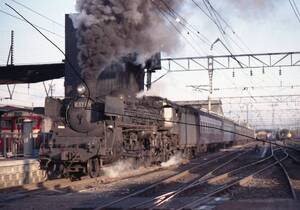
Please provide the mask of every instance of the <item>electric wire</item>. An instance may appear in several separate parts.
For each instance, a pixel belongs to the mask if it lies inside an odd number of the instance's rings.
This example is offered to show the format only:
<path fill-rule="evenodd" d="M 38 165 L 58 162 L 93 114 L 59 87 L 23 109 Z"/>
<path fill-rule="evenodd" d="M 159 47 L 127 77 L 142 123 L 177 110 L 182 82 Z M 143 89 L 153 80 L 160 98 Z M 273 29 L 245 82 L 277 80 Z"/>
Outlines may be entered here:
<path fill-rule="evenodd" d="M 11 6 L 9 4 L 5 3 L 5 5 L 6 5 L 22 18 L 25 21 L 29 24 L 38 32 L 48 41 L 57 49 L 64 55 L 65 59 L 65 60 L 69 65 L 72 70 L 73 74 L 77 77 L 78 77 L 78 79 L 82 81 L 85 86 L 86 86 L 89 98 L 90 98 L 90 90 L 85 80 L 81 77 L 80 73 L 76 70 L 72 63 L 66 55 L 64 51 L 58 46 L 49 38 L 42 32 L 33 24 L 22 15 L 15 9 Z"/>
<path fill-rule="evenodd" d="M 55 24 L 63 28 L 64 28 L 66 27 L 62 24 L 42 14 L 41 13 L 34 10 L 28 6 L 26 6 L 26 5 L 15 0 L 10 0 L 13 2 L 21 6 L 34 13 L 40 16 L 40 17 L 44 17 L 43 18 L 48 20 L 49 21 L 50 21 Z"/>
<path fill-rule="evenodd" d="M 236 37 L 239 41 L 247 50 L 251 52 L 250 48 L 246 45 L 246 44 L 241 38 L 229 24 L 221 15 L 220 13 L 216 11 L 216 10 L 211 4 L 209 1 L 205 1 L 203 0 L 203 4 L 207 7 L 206 8 L 209 12 L 209 13 L 205 11 L 206 10 L 202 8 L 199 3 L 198 3 L 194 0 L 192 0 L 196 7 L 200 9 L 202 12 L 204 14 L 215 24 L 222 35 L 223 37 L 223 34 L 227 35 L 228 37 L 234 44 L 236 46 L 241 50 L 244 51 L 242 47 L 236 42 L 235 42 L 233 38 L 227 34 L 225 30 L 222 26 L 221 21 L 225 24 L 225 26 L 231 30 L 232 34 L 236 36 Z M 213 11 L 214 15 L 212 14 L 211 10 Z M 217 19 L 219 18 L 220 20 Z"/>
<path fill-rule="evenodd" d="M 231 34 L 226 33 L 226 31 L 223 27 L 221 23 L 222 22 L 231 30 L 232 34 L 236 36 L 236 37 L 242 44 L 246 46 L 246 49 L 249 49 L 249 51 L 251 51 L 248 46 L 242 41 L 241 37 L 239 37 L 232 27 L 228 23 L 222 16 L 212 5 L 209 0 L 203 0 L 206 1 L 209 6 L 209 7 L 213 12 L 215 16 L 215 19 L 218 20 L 219 25 L 221 26 L 222 30 L 228 39 L 238 48 L 242 51 L 246 51 L 229 35 Z M 224 37 L 225 39 L 225 36 Z"/>
<path fill-rule="evenodd" d="M 60 38 L 64 38 L 64 36 L 60 34 L 58 34 L 45 28 L 35 24 L 33 24 L 34 26 L 40 29 L 56 36 Z M 0 12 L 8 16 L 12 17 L 21 21 L 26 22 L 25 20 L 18 17 L 5 11 L 0 9 Z"/>
<path fill-rule="evenodd" d="M 209 13 L 210 17 L 213 19 L 216 24 L 217 27 L 222 35 L 225 35 L 226 33 L 222 26 L 222 25 L 216 15 L 215 11 L 212 6 L 208 0 L 202 0 L 206 8 Z"/>
<path fill-rule="evenodd" d="M 153 2 L 153 3 L 156 7 L 156 8 L 159 13 L 159 15 L 160 15 L 166 19 L 175 30 L 188 44 L 198 55 L 202 55 L 201 54 L 195 47 L 182 33 L 177 27 L 169 18 L 161 9 L 157 4 Z"/>
<path fill-rule="evenodd" d="M 167 15 L 168 15 L 177 23 L 183 28 L 181 29 L 187 30 L 187 34 L 190 35 L 190 33 L 195 35 L 197 37 L 203 42 L 207 44 L 209 47 L 209 43 L 199 36 L 199 34 L 195 32 L 180 21 L 178 23 L 177 20 L 178 17 L 176 17 L 175 13 L 171 13 L 169 12 L 173 10 L 169 7 L 168 11 L 167 11 L 160 7 L 157 3 L 153 2 L 153 3 L 156 8 L 165 19 L 169 22 L 184 39 L 193 49 L 198 55 L 204 54 L 208 54 L 201 48 L 203 47 L 199 46 L 197 47 L 200 49 L 201 53 L 197 50 L 195 46 L 189 41 L 187 37 L 185 37 L 181 30 L 173 23 Z M 188 36 L 192 39 L 195 43 L 195 39 L 192 37 L 194 36 Z M 182 16 L 179 15 L 179 16 L 185 20 Z M 168 7 L 167 3 L 166 6 L 167 7 Z"/>
<path fill-rule="evenodd" d="M 170 15 L 176 20 L 177 20 L 179 24 L 180 24 L 184 27 L 189 31 L 199 37 L 200 40 L 205 44 L 209 46 L 210 46 L 212 42 L 210 40 L 191 24 L 182 16 L 167 4 L 164 0 L 160 0 L 163 4 L 168 10 Z M 184 22 L 183 24 L 181 21 L 181 19 Z M 178 18 L 180 19 L 177 19 Z"/>
<path fill-rule="evenodd" d="M 300 16 L 299 11 L 297 6 L 293 0 L 289 0 L 290 5 L 292 9 L 293 10 L 296 17 L 299 23 L 300 23 Z"/>
<path fill-rule="evenodd" d="M 176 26 L 168 17 L 161 9 L 157 4 L 153 2 L 153 3 L 155 6 L 158 12 L 159 12 L 158 15 L 160 15 L 168 21 L 173 28 L 186 42 L 198 55 L 202 55 L 201 54 L 194 46 L 182 33 Z M 155 83 L 164 77 L 171 72 L 169 71 L 171 70 L 167 70 L 167 72 L 163 75 L 151 82 L 151 85 Z"/>
<path fill-rule="evenodd" d="M 226 44 L 226 46 L 224 43 L 225 48 L 227 48 L 227 45 L 231 52 L 232 50 L 233 52 L 233 49 L 230 43 L 227 38 L 228 36 L 223 27 L 219 19 L 216 14 L 216 11 L 212 6 L 209 1 L 210 0 L 202 0 L 204 5 L 205 5 L 206 8 L 209 13 L 209 14 L 212 18 L 213 20 L 214 18 L 217 27 L 221 35 L 221 36 Z"/>
<path fill-rule="evenodd" d="M 294 0 L 292 0 L 293 3 L 296 11 L 298 15 L 299 17 L 300 15 L 300 13 L 297 5 Z"/>

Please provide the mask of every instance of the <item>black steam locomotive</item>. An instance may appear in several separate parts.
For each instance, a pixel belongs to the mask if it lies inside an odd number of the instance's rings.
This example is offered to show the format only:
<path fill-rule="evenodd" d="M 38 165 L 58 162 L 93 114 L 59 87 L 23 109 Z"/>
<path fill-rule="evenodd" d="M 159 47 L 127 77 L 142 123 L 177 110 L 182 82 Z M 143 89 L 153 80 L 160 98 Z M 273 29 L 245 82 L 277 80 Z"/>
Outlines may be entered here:
<path fill-rule="evenodd" d="M 75 69 L 80 69 L 77 63 L 76 44 L 76 36 L 71 21 L 67 15 L 66 22 L 66 53 L 72 64 L 66 63 L 65 72 L 65 98 L 61 99 L 48 97 L 45 102 L 45 115 L 52 119 L 51 139 L 40 148 L 40 158 L 41 168 L 47 170 L 49 176 L 67 176 L 71 178 L 77 178 L 85 174 L 94 177 L 101 175 L 102 167 L 117 160 L 131 158 L 139 164 L 148 165 L 168 160 L 170 156 L 179 151 L 189 156 L 193 155 L 211 148 L 245 142 L 251 139 L 234 134 L 239 133 L 253 137 L 255 132 L 249 128 L 239 125 L 225 118 L 199 110 L 189 106 L 181 106 L 161 97 L 135 97 L 136 93 L 144 88 L 145 68 L 148 69 L 147 73 L 150 77 L 152 72 L 159 67 L 153 59 L 147 62 L 147 66 L 137 64 L 134 56 L 130 58 L 126 58 L 107 67 L 98 75 L 88 75 L 83 82 L 71 72 Z M 226 132 L 221 130 L 231 131 Z"/>
<path fill-rule="evenodd" d="M 239 125 L 221 117 L 201 111 L 189 106 L 179 106 L 165 99 L 157 97 L 146 97 L 138 98 L 130 96 L 118 95 L 108 95 L 100 100 L 94 101 L 86 96 L 87 89 L 83 84 L 77 87 L 78 97 L 62 100 L 51 98 L 46 99 L 47 115 L 52 117 L 53 123 L 52 137 L 48 144 L 41 149 L 41 165 L 51 176 L 62 175 L 67 175 L 71 177 L 77 177 L 88 173 L 91 177 L 100 176 L 103 165 L 113 162 L 122 158 L 133 158 L 137 163 L 150 164 L 165 161 L 178 151 L 190 156 L 206 150 L 212 148 L 240 143 L 250 140 L 234 134 L 235 132 L 250 136 L 254 135 L 253 130 Z M 232 133 L 222 131 L 232 131 Z"/>

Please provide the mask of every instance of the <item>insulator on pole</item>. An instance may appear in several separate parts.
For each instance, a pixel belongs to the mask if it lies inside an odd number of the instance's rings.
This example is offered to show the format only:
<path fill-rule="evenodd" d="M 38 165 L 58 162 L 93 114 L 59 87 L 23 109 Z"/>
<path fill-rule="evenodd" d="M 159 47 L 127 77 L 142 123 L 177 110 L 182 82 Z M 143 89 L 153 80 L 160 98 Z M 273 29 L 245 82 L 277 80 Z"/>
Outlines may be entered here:
<path fill-rule="evenodd" d="M 262 70 L 262 74 L 265 74 L 265 70 L 263 66 Z"/>
<path fill-rule="evenodd" d="M 235 72 L 233 70 L 232 75 L 233 79 L 235 76 Z"/>
<path fill-rule="evenodd" d="M 250 72 L 250 76 L 253 76 L 253 72 L 251 68 Z"/>

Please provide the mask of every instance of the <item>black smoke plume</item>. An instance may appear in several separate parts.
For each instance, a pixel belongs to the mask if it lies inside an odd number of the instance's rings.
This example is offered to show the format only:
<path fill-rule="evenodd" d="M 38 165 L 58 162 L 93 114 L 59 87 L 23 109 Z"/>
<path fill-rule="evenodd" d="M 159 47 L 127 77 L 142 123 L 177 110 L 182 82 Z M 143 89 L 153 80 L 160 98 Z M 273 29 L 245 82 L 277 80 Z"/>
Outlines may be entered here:
<path fill-rule="evenodd" d="M 169 53 L 176 49 L 179 44 L 179 34 L 175 33 L 171 26 L 161 13 L 161 11 L 168 11 L 172 10 L 177 11 L 180 5 L 183 1 L 179 0 L 77 0 L 76 5 L 76 10 L 80 13 L 72 17 L 74 25 L 78 30 L 78 34 L 79 64 L 84 72 L 92 75 L 100 73 L 104 67 L 119 59 L 132 53 L 138 53 L 137 62 L 142 64 L 154 54 L 161 51 Z"/>

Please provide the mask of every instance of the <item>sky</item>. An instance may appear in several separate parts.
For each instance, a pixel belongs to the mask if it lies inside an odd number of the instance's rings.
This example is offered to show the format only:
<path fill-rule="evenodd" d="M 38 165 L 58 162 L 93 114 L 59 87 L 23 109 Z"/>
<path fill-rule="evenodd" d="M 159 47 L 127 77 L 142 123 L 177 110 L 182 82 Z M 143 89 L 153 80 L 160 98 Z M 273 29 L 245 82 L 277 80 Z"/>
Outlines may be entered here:
<path fill-rule="evenodd" d="M 290 5 L 288 0 L 225 0 L 221 1 L 211 0 L 211 4 L 226 21 L 230 27 L 224 25 L 226 44 L 232 54 L 300 51 L 299 39 L 300 35 L 300 23 L 297 19 Z M 7 56 L 10 44 L 10 31 L 14 30 L 15 34 L 14 57 L 15 65 L 21 64 L 55 63 L 64 60 L 64 56 L 31 27 L 27 24 L 2 12 L 2 11 L 15 15 L 4 3 L 10 4 L 35 24 L 52 32 L 45 32 L 58 46 L 64 49 L 64 14 L 75 12 L 75 0 L 46 0 L 42 1 L 36 0 L 0 0 L 0 65 L 6 65 Z M 219 89 L 213 92 L 212 98 L 236 96 L 297 95 L 300 89 L 300 67 L 282 68 L 282 75 L 279 75 L 279 68 L 265 69 L 265 74 L 262 73 L 262 69 L 253 70 L 253 76 L 250 75 L 250 69 L 237 70 L 233 78 L 231 69 L 224 71 L 214 71 L 213 86 Z M 278 127 L 300 125 L 300 97 L 291 97 L 277 98 L 223 99 L 223 108 L 226 116 L 242 122 L 246 121 L 248 108 L 248 122 L 259 127 L 269 127 L 274 123 Z M 162 96 L 174 100 L 192 100 L 207 99 L 208 91 L 194 91 L 189 85 L 208 85 L 208 72 L 182 72 L 180 73 L 169 73 L 153 85 L 153 87 L 147 94 Z M 171 53 L 163 55 L 169 57 L 203 56 L 228 54 L 227 50 L 219 43 L 214 46 L 213 50 L 196 36 L 187 33 L 187 29 L 182 29 L 182 35 L 179 35 L 171 25 L 169 30 L 174 31 L 174 36 L 180 36 L 181 40 Z M 45 97 L 44 87 L 41 83 L 17 85 L 13 100 L 3 99 L 9 96 L 6 86 L 0 86 L 0 106 L 5 104 L 29 106 L 43 106 Z M 191 26 L 207 37 L 210 43 L 222 37 L 216 25 L 190 0 L 185 0 L 179 12 Z M 54 96 L 64 96 L 63 79 L 53 80 L 54 88 Z M 21 6 L 16 2 L 22 3 L 56 22 L 50 21 L 32 12 Z M 163 69 L 153 75 L 154 79 L 166 73 Z M 202 0 L 194 0 L 199 6 L 204 6 Z M 300 7 L 300 0 L 293 1 Z M 233 35 L 231 28 L 235 31 Z M 50 84 L 49 80 L 46 85 Z"/>

